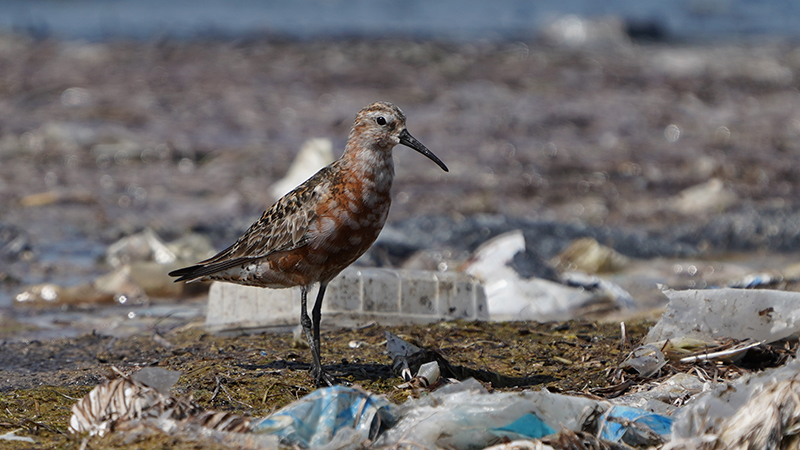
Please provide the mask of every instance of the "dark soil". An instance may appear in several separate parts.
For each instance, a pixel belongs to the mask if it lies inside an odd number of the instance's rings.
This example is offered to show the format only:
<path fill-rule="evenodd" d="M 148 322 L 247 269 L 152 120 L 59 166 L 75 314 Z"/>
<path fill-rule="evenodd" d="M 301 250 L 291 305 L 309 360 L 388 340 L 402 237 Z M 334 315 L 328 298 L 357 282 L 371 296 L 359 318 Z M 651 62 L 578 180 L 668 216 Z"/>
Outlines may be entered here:
<path fill-rule="evenodd" d="M 111 365 L 126 372 L 142 366 L 156 366 L 184 372 L 172 394 L 192 397 L 205 408 L 233 412 L 261 417 L 313 391 L 315 387 L 308 371 L 310 356 L 308 348 L 299 348 L 289 334 L 269 334 L 223 337 L 209 334 L 194 326 L 158 335 L 136 335 L 123 340 L 90 333 L 75 339 L 5 344 L 0 359 L 0 432 L 23 428 L 22 435 L 35 437 L 35 448 L 73 448 L 77 438 L 65 434 L 72 404 L 112 374 Z M 385 353 L 385 331 L 390 331 L 422 346 L 437 351 L 452 364 L 494 372 L 511 377 L 534 376 L 535 384 L 503 389 L 545 388 L 559 392 L 587 393 L 589 389 L 607 387 L 610 372 L 621 359 L 619 325 L 587 322 L 546 323 L 479 323 L 445 322 L 431 325 L 387 328 L 376 325 L 356 330 L 323 332 L 323 356 L 326 366 L 335 376 L 401 403 L 410 395 L 409 391 L 394 389 L 403 381 L 391 371 L 391 361 Z M 148 436 L 134 448 L 215 448 L 213 443 L 179 443 L 166 436 Z M 90 448 L 133 448 L 130 443 L 115 437 L 91 440 Z M 628 332 L 632 339 L 640 339 L 647 332 L 648 324 L 628 325 Z M 3 444 L 11 448 L 31 448 L 30 444 Z M 351 348 L 350 341 L 363 341 L 361 348 Z"/>

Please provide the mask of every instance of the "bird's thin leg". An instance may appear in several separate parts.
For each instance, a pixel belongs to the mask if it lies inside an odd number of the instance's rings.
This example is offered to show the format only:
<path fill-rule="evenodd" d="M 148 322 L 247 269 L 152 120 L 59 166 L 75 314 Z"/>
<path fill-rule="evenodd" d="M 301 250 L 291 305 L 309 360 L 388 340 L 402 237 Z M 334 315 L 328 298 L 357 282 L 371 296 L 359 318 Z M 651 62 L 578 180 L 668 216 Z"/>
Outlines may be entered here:
<path fill-rule="evenodd" d="M 316 349 L 314 337 L 312 333 L 312 321 L 307 312 L 307 286 L 301 286 L 301 313 L 300 320 L 302 329 L 312 353 L 312 373 L 315 377 L 321 367 L 318 348 Z"/>
<path fill-rule="evenodd" d="M 319 345 L 319 320 L 321 315 L 316 303 L 311 313 L 316 317 L 313 323 L 307 312 L 307 286 L 301 286 L 301 315 L 300 319 L 302 328 L 312 353 L 312 365 L 311 372 L 318 387 L 324 384 L 331 386 L 334 384 L 333 378 L 322 369 Z M 319 304 L 319 296 L 317 302 Z"/>
<path fill-rule="evenodd" d="M 321 308 L 324 295 L 327 286 L 327 282 L 321 282 L 319 288 L 316 300 L 314 306 L 312 310 L 313 330 L 313 334 L 315 342 L 317 348 L 321 350 L 320 339 Z"/>
<path fill-rule="evenodd" d="M 320 282 L 319 290 L 317 296 L 312 312 L 313 328 L 313 334 L 314 346 L 312 347 L 312 351 L 316 350 L 316 360 L 319 365 L 319 370 L 316 374 L 315 380 L 318 386 L 324 385 L 333 386 L 337 381 L 329 374 L 322 369 L 320 353 L 321 349 L 320 336 L 321 308 L 323 299 L 327 285 L 327 282 Z"/>

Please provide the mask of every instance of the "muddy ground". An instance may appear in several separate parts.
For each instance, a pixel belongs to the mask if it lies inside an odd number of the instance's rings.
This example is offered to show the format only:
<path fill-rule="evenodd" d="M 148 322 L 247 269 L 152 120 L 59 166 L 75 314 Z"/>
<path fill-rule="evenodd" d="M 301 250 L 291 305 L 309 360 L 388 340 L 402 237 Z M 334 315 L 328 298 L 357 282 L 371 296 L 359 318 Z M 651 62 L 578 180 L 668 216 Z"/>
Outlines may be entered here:
<path fill-rule="evenodd" d="M 800 199 L 800 96 L 797 91 L 800 50 L 790 43 L 692 45 L 641 44 L 619 41 L 592 48 L 564 48 L 536 42 L 451 44 L 402 41 L 283 42 L 264 38 L 233 41 L 64 42 L 3 35 L 0 39 L 0 316 L 4 323 L 0 369 L 0 433 L 22 427 L 38 444 L 16 444 L 18 448 L 74 448 L 81 443 L 64 435 L 71 405 L 110 373 L 110 368 L 155 365 L 184 371 L 175 393 L 193 396 L 203 406 L 261 416 L 310 391 L 307 349 L 296 348 L 288 335 L 222 337 L 205 334 L 198 319 L 117 338 L 101 332 L 60 340 L 15 337 L 32 331 L 13 319 L 33 313 L 8 307 L 13 294 L 27 284 L 46 282 L 78 284 L 108 270 L 101 258 L 108 243 L 149 226 L 167 241 L 193 230 L 209 235 L 219 249 L 229 244 L 271 201 L 267 188 L 283 176 L 301 144 L 310 137 L 329 137 L 339 155 L 356 111 L 373 100 L 391 100 L 406 111 L 409 130 L 450 166 L 447 175 L 421 156 L 401 147 L 396 150 L 397 172 L 390 222 L 432 214 L 459 220 L 482 213 L 651 231 L 696 224 L 712 224 L 722 214 L 739 214 L 738 229 L 749 229 L 748 217 L 792 217 Z M 578 393 L 608 384 L 606 374 L 619 361 L 619 325 L 573 322 L 565 324 L 450 324 L 390 329 L 440 351 L 453 362 L 514 376 L 539 375 L 545 388 Z M 397 391 L 382 345 L 384 327 L 324 333 L 324 360 L 345 378 L 399 401 L 408 394 Z M 735 199 L 688 212 L 668 206 L 681 189 L 718 178 Z M 787 239 L 777 248 L 770 239 L 792 223 L 753 229 L 765 238 L 741 250 L 738 259 L 773 257 L 800 250 L 800 241 Z M 111 437 L 89 447 L 197 448 L 152 435 L 134 443 Z M 628 326 L 634 341 L 644 335 L 647 325 Z M 725 246 L 709 246 L 707 257 L 725 256 Z M 350 340 L 365 340 L 369 346 L 351 350 Z M 76 310 L 89 318 L 93 309 Z"/>
<path fill-rule="evenodd" d="M 144 366 L 155 366 L 183 371 L 183 375 L 173 390 L 174 395 L 191 395 L 202 407 L 261 417 L 315 390 L 309 371 L 310 351 L 286 335 L 269 334 L 222 337 L 206 333 L 197 325 L 120 339 L 93 334 L 67 340 L 6 343 L 0 357 L 2 379 L 0 383 L 0 429 L 25 429 L 24 435 L 37 439 L 36 448 L 70 448 L 80 442 L 65 434 L 72 404 L 112 374 L 111 366 L 127 371 Z M 444 322 L 435 325 L 385 328 L 379 325 L 353 330 L 342 330 L 323 333 L 324 364 L 335 376 L 401 403 L 411 394 L 394 388 L 403 381 L 392 373 L 392 361 L 385 353 L 385 331 L 392 331 L 417 344 L 437 351 L 451 363 L 516 378 L 529 377 L 521 386 L 502 389 L 547 388 L 556 392 L 588 393 L 591 389 L 607 387 L 620 356 L 626 354 L 618 325 L 587 322 L 491 324 L 485 323 Z M 178 445 L 166 436 L 149 436 L 131 441 L 116 437 L 92 441 L 91 448 L 129 448 L 133 444 L 145 446 Z M 648 324 L 638 324 L 627 328 L 632 341 L 644 336 Z M 197 446 L 192 442 L 174 448 L 214 448 L 210 442 Z M 360 348 L 353 348 L 350 342 L 360 342 Z M 31 448 L 21 444 L 15 448 Z"/>

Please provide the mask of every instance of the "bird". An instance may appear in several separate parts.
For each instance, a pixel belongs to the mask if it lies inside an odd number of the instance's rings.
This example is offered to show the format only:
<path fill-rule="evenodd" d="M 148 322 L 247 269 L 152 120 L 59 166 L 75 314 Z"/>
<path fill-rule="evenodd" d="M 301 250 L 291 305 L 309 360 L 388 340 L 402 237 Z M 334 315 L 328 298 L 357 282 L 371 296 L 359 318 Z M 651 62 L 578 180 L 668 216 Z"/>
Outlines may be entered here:
<path fill-rule="evenodd" d="M 320 330 L 321 308 L 327 285 L 344 269 L 354 262 L 370 248 L 385 225 L 391 202 L 391 189 L 394 177 L 393 148 L 400 144 L 415 150 L 430 159 L 447 173 L 448 168 L 436 155 L 407 131 L 405 114 L 393 103 L 376 101 L 357 112 L 342 157 L 322 169 L 277 201 L 229 247 L 210 258 L 169 273 L 177 281 L 209 281 L 214 280 L 267 288 L 287 288 L 300 286 L 301 292 L 300 323 L 312 354 L 311 374 L 317 386 L 333 386 L 337 380 L 322 368 L 320 353 Z M 318 282 L 319 288 L 310 318 L 307 312 L 308 289 Z"/>

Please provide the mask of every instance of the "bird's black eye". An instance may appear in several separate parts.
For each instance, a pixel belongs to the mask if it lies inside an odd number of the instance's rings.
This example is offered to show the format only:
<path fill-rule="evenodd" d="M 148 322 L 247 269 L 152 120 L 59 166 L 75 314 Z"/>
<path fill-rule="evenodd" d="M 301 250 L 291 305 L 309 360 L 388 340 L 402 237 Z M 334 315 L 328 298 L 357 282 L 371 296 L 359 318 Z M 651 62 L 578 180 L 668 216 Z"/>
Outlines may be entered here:
<path fill-rule="evenodd" d="M 383 116 L 380 116 L 376 118 L 376 120 L 377 124 L 383 126 L 381 125 L 386 125 L 387 121 L 386 120 Z"/>

